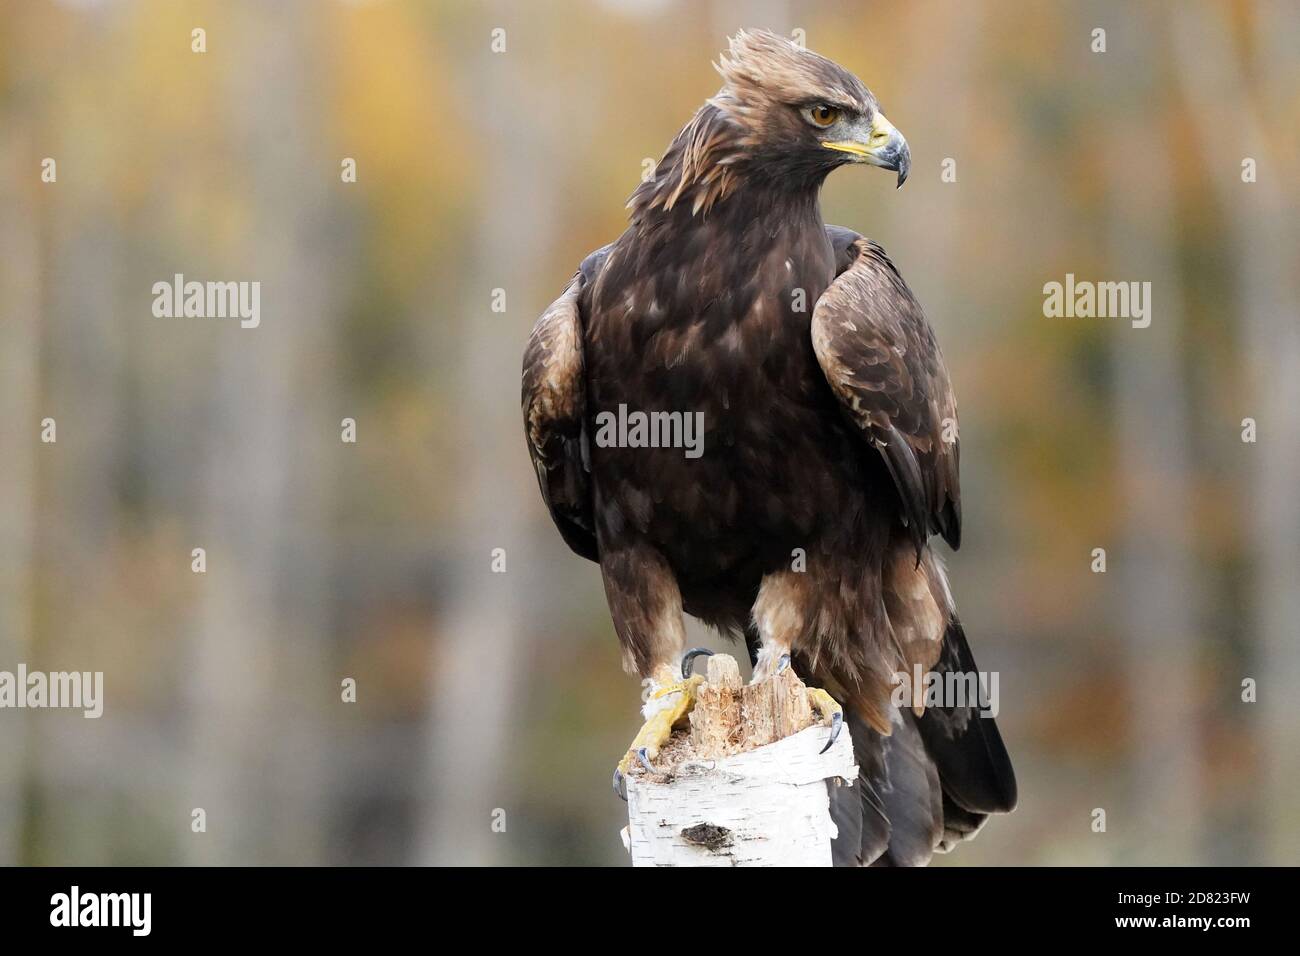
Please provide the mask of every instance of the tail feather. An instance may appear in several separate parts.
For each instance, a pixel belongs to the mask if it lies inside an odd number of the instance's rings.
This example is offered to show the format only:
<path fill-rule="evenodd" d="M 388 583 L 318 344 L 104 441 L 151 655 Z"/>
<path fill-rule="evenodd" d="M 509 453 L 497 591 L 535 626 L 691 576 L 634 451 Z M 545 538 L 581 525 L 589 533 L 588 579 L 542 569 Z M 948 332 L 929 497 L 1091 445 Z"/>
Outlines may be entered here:
<path fill-rule="evenodd" d="M 835 865 L 925 865 L 934 852 L 946 852 L 978 832 L 990 813 L 1010 812 L 1017 803 L 1017 787 L 1011 763 L 993 719 L 979 716 L 980 702 L 961 707 L 930 707 L 918 718 L 910 709 L 893 711 L 893 734 L 884 737 L 851 710 L 847 721 L 860 771 L 856 787 L 832 790 L 832 815 L 841 832 L 832 849 Z M 976 673 L 975 664 L 959 620 L 951 618 L 935 673 Z"/>
<path fill-rule="evenodd" d="M 891 864 L 901 866 L 923 866 L 927 864 L 943 835 L 943 808 L 940 776 L 934 763 L 929 759 L 911 714 L 895 710 L 893 732 L 889 738 L 882 738 L 889 771 L 889 786 L 883 795 L 891 829 L 891 836 L 886 853 Z"/>
<path fill-rule="evenodd" d="M 877 742 L 884 739 L 856 713 L 849 711 L 846 716 L 846 730 L 851 736 L 859 777 L 853 786 L 830 785 L 831 816 L 839 832 L 832 846 L 833 863 L 837 866 L 854 866 L 869 863 L 883 855 L 889 846 L 892 829 L 890 819 L 881 792 L 889 783 L 884 749 Z"/>
<path fill-rule="evenodd" d="M 960 842 L 974 838 L 987 820 L 989 815 L 965 810 L 953 802 L 946 793 L 943 802 L 943 813 L 944 835 L 935 851 L 942 853 L 950 852 Z"/>
<path fill-rule="evenodd" d="M 1014 771 L 994 719 L 980 716 L 981 703 L 972 701 L 965 707 L 929 707 L 917 722 L 926 749 L 938 767 L 945 791 L 957 805 L 966 810 L 981 813 L 1006 813 L 1014 810 L 1018 797 Z M 976 665 L 960 623 L 954 615 L 948 627 L 939 660 L 934 669 L 938 673 L 976 673 Z"/>

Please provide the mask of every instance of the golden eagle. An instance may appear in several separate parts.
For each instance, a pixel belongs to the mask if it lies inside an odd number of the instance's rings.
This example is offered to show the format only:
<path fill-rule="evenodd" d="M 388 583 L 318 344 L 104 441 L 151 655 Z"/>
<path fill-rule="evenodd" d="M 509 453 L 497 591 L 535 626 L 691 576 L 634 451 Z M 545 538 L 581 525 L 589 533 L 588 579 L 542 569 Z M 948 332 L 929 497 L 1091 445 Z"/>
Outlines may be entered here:
<path fill-rule="evenodd" d="M 569 547 L 598 564 L 627 669 L 653 682 L 646 723 L 614 775 L 617 790 L 633 760 L 649 765 L 697 687 L 684 646 L 683 610 L 748 644 L 756 681 L 787 665 L 820 690 L 820 706 L 838 734 L 842 702 L 861 772 L 859 787 L 834 789 L 837 863 L 919 864 L 977 831 L 989 813 L 1010 811 L 1016 803 L 1015 777 L 997 729 L 976 699 L 926 706 L 919 685 L 901 708 L 891 698 L 900 674 L 973 674 L 975 668 L 931 534 L 958 548 L 961 528 L 955 401 L 938 345 L 917 301 L 879 244 L 822 220 L 818 196 L 825 176 L 843 164 L 866 163 L 908 176 L 910 149 L 863 83 L 840 66 L 769 32 L 739 32 L 717 66 L 725 84 L 678 133 L 654 172 L 629 199 L 630 225 L 618 240 L 591 254 L 533 329 L 524 355 L 522 401 L 528 445 L 545 502 Z M 695 449 L 680 447 L 695 421 L 702 425 Z"/>

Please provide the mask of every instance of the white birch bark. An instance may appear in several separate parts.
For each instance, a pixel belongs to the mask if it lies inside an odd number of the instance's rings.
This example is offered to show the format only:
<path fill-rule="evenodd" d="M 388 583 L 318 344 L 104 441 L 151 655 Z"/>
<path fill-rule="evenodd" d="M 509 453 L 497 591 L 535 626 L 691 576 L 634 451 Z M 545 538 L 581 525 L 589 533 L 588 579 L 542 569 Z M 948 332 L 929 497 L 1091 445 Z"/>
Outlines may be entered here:
<path fill-rule="evenodd" d="M 849 730 L 845 728 L 829 751 L 819 754 L 827 739 L 827 727 L 815 726 L 765 747 L 712 761 L 696 761 L 681 765 L 667 783 L 632 776 L 628 781 L 629 825 L 623 836 L 635 866 L 831 866 L 831 841 L 837 833 L 830 816 L 827 779 L 857 780 Z"/>
<path fill-rule="evenodd" d="M 830 731 L 811 694 L 790 669 L 755 684 L 742 685 L 737 663 L 730 655 L 718 654 L 709 659 L 707 680 L 697 689 L 687 731 L 683 721 L 653 761 L 653 773 L 635 768 L 626 781 L 630 824 L 622 834 L 635 866 L 831 866 L 831 840 L 838 834 L 830 815 L 828 782 L 851 785 L 857 777 L 850 733 L 845 726 L 824 754 Z"/>

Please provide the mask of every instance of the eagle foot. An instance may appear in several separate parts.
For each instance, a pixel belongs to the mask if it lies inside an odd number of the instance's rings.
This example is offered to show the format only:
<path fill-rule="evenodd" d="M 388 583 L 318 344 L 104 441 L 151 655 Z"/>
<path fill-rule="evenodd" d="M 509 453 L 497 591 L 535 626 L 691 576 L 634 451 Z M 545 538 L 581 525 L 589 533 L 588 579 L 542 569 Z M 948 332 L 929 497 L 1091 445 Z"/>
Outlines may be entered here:
<path fill-rule="evenodd" d="M 626 779 L 635 761 L 649 772 L 653 772 L 652 761 L 670 737 L 674 726 L 690 712 L 694 705 L 698 689 L 704 682 L 703 676 L 693 675 L 679 682 L 663 685 L 650 695 L 648 707 L 653 709 L 614 772 L 612 789 L 621 798 L 626 800 Z"/>
<path fill-rule="evenodd" d="M 826 690 L 819 688 L 808 688 L 807 692 L 810 702 L 822 717 L 830 720 L 830 737 L 820 753 L 825 753 L 836 741 L 842 729 L 843 723 L 843 711 L 841 706 Z"/>

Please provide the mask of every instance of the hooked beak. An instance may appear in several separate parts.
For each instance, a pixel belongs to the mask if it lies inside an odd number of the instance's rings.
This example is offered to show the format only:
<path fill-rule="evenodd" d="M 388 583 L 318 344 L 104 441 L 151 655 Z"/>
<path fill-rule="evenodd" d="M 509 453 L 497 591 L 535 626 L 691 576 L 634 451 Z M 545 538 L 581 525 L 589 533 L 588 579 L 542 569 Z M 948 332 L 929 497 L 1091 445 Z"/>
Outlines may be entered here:
<path fill-rule="evenodd" d="M 904 137 L 881 112 L 876 111 L 862 139 L 825 142 L 821 144 L 826 148 L 846 153 L 852 156 L 855 161 L 898 172 L 897 187 L 901 187 L 906 180 L 910 170 L 910 150 Z"/>

